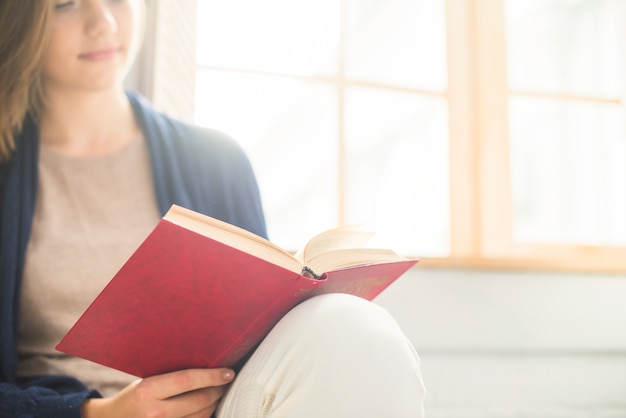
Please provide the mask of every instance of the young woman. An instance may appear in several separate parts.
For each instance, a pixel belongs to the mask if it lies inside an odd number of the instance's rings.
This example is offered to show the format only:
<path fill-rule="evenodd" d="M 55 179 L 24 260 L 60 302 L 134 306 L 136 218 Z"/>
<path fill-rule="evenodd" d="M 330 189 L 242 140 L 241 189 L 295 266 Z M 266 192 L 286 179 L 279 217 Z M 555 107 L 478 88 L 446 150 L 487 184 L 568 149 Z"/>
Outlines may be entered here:
<path fill-rule="evenodd" d="M 348 295 L 322 295 L 297 306 L 280 321 L 238 374 L 228 369 L 198 369 L 178 371 L 141 380 L 53 350 L 58 341 L 173 203 L 199 211 L 265 236 L 266 230 L 256 181 L 247 158 L 238 145 L 222 133 L 185 124 L 157 112 L 140 96 L 124 91 L 122 82 L 138 48 L 144 10 L 142 0 L 1 0 L 0 5 L 0 341 L 0 417 L 209 417 L 216 412 L 218 417 L 422 417 L 424 391 L 416 353 L 393 319 L 379 306 Z"/>

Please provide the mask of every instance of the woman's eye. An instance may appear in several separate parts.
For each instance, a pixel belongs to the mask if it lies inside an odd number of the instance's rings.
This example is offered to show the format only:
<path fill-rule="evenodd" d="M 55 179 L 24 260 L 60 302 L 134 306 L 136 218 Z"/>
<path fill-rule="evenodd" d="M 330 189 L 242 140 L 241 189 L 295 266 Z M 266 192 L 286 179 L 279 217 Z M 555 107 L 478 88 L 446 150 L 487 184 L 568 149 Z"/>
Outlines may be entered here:
<path fill-rule="evenodd" d="M 74 4 L 74 1 L 66 1 L 62 2 L 55 4 L 54 8 L 56 9 L 54 10 L 62 10 L 68 8 Z"/>

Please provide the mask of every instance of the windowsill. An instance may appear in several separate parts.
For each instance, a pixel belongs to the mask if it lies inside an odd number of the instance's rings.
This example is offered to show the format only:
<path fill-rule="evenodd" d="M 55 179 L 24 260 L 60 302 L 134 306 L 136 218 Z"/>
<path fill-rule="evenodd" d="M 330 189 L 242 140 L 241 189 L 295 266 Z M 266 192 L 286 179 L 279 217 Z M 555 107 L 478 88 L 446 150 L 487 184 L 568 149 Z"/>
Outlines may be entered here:
<path fill-rule="evenodd" d="M 626 261 L 622 259 L 601 262 L 593 259 L 561 259 L 553 258 L 549 259 L 535 258 L 465 258 L 443 257 L 439 258 L 425 257 L 420 259 L 417 267 L 421 268 L 450 269 L 487 270 L 526 271 L 559 272 L 584 273 L 596 273 L 621 275 L 626 274 Z"/>

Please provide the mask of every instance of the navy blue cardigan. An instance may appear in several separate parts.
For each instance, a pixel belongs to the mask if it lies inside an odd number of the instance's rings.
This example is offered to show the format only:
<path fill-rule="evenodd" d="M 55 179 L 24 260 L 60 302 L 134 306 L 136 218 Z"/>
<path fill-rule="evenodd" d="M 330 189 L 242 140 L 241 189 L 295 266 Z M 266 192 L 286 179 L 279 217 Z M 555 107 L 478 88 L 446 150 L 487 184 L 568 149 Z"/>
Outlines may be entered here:
<path fill-rule="evenodd" d="M 153 110 L 145 100 L 136 94 L 127 93 L 136 117 L 141 126 L 149 147 L 158 208 L 163 215 L 173 203 L 210 215 L 266 237 L 267 233 L 257 183 L 248 159 L 242 150 L 231 138 L 217 131 L 196 127 L 170 118 Z M 9 161 L 0 165 L 0 359 L 0 417 L 80 418 L 80 407 L 85 398 L 100 396 L 97 392 L 91 391 L 78 381 L 68 376 L 44 376 L 36 378 L 22 379 L 16 377 L 16 339 L 21 275 L 32 222 L 37 187 L 38 127 L 28 118 L 17 140 L 16 150 Z"/>

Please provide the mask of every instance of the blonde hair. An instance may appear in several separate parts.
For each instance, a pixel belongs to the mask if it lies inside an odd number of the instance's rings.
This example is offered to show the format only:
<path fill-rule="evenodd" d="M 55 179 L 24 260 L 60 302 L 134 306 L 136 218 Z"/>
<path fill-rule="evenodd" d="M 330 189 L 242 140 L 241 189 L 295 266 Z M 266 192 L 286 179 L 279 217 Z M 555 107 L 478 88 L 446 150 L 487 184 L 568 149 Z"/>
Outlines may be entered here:
<path fill-rule="evenodd" d="M 1 0 L 0 5 L 0 61 L 0 161 L 9 159 L 15 146 L 15 137 L 21 131 L 24 118 L 29 114 L 36 118 L 43 102 L 43 93 L 40 75 L 41 71 L 41 63 L 47 47 L 48 32 L 52 5 L 49 0 Z"/>

